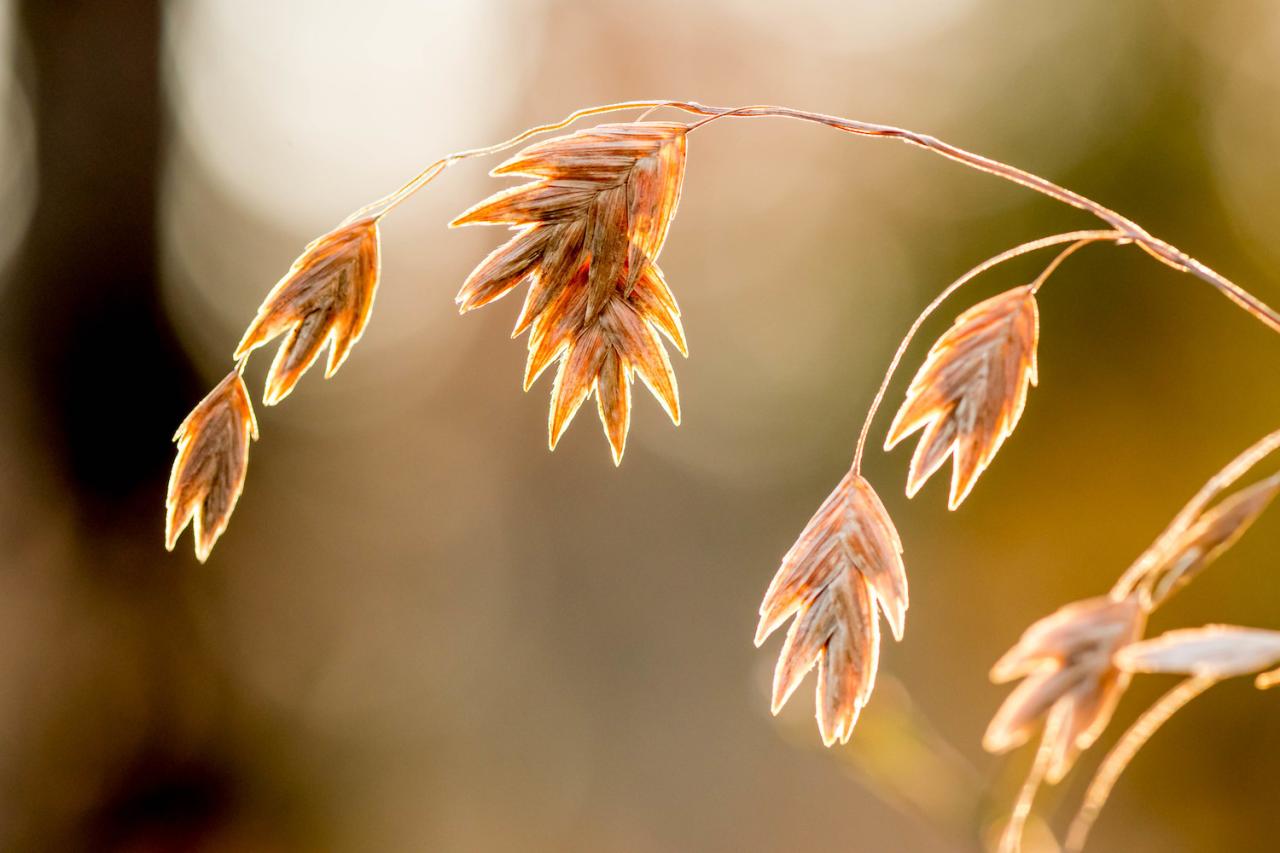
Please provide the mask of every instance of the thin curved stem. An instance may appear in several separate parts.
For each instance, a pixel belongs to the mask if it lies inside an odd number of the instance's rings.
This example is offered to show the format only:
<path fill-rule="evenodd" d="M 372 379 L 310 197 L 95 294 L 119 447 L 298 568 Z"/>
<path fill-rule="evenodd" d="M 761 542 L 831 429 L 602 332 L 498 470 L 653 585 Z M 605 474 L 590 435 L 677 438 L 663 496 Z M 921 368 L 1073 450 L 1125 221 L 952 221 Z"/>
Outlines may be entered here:
<path fill-rule="evenodd" d="M 380 219 L 432 180 L 441 172 L 456 162 L 497 153 L 515 146 L 536 135 L 561 129 L 582 118 L 605 113 L 635 109 L 646 109 L 646 113 L 655 109 L 671 105 L 669 101 L 629 101 L 585 108 L 575 111 L 559 121 L 529 128 L 503 141 L 492 145 L 456 152 L 432 163 L 395 191 L 361 208 L 347 218 L 351 221 L 371 214 Z"/>
<path fill-rule="evenodd" d="M 1086 238 L 1069 245 L 1058 254 L 1035 279 L 1030 286 L 1032 293 L 1036 293 L 1065 260 L 1081 248 L 1097 240 Z"/>
<path fill-rule="evenodd" d="M 1120 776 L 1137 753 L 1162 725 L 1190 701 L 1216 683 L 1217 679 L 1207 676 L 1194 676 L 1185 680 L 1163 696 L 1133 723 L 1103 760 L 1085 793 L 1081 807 L 1073 819 L 1068 832 L 1065 850 L 1076 853 L 1084 848 L 1090 830 Z"/>
<path fill-rule="evenodd" d="M 1153 236 L 1135 222 L 1102 204 L 1030 172 L 947 143 L 933 136 L 890 125 L 858 121 L 837 116 L 772 105 L 756 105 L 730 108 L 710 106 L 691 101 L 650 100 L 621 102 L 577 110 L 558 122 L 533 127 L 497 144 L 455 153 L 433 163 L 396 191 L 360 209 L 348 221 L 365 215 L 384 216 L 452 164 L 464 159 L 496 153 L 511 147 L 535 135 L 560 129 L 583 117 L 631 109 L 652 110 L 666 106 L 706 118 L 689 126 L 691 130 L 717 119 L 727 117 L 777 117 L 806 121 L 861 136 L 895 139 L 920 147 L 964 165 L 1023 186 L 1093 215 L 1140 246 L 1148 254 L 1174 269 L 1191 274 L 1216 288 L 1239 306 L 1274 330 L 1280 332 L 1280 313 L 1228 279 L 1175 247 Z"/>
<path fill-rule="evenodd" d="M 1002 263 L 1043 248 L 1068 243 L 1072 244 L 1057 257 L 1037 280 L 1036 287 L 1070 254 L 1083 245 L 1104 240 L 1120 242 L 1130 239 L 1119 231 L 1091 230 L 1070 232 L 1042 238 L 1019 245 L 986 260 L 971 269 L 942 290 L 919 314 L 900 343 L 886 371 L 862 425 L 855 450 L 852 469 L 855 474 L 859 474 L 867 440 L 873 422 L 895 372 L 915 335 L 923 324 L 945 300 L 970 281 Z"/>
<path fill-rule="evenodd" d="M 997 853 L 1020 853 L 1026 823 L 1034 806 L 1034 800 L 1045 777 L 1061 727 L 1064 723 L 1061 713 L 1051 713 L 1047 721 L 1031 767 L 1020 789 L 1008 822 L 1002 830 Z"/>
<path fill-rule="evenodd" d="M 711 107 L 693 102 L 670 102 L 670 106 L 696 114 L 712 116 L 781 117 L 809 121 L 858 135 L 897 139 L 925 149 L 967 166 L 1021 185 L 1054 199 L 1090 213 L 1131 239 L 1156 259 L 1177 270 L 1191 274 L 1209 283 L 1246 311 L 1276 331 L 1280 331 L 1280 314 L 1247 291 L 1175 247 L 1151 235 L 1133 221 L 1104 205 L 1032 173 L 955 146 L 929 135 L 889 125 L 856 121 L 835 116 L 770 105 L 730 108 Z"/>
<path fill-rule="evenodd" d="M 1111 594 L 1113 598 L 1124 598 L 1132 593 L 1160 560 L 1164 552 L 1203 512 L 1208 505 L 1223 491 L 1247 473 L 1257 464 L 1280 447 L 1280 430 L 1276 430 L 1264 436 L 1242 452 L 1205 483 L 1145 552 L 1129 567 L 1112 588 Z"/>

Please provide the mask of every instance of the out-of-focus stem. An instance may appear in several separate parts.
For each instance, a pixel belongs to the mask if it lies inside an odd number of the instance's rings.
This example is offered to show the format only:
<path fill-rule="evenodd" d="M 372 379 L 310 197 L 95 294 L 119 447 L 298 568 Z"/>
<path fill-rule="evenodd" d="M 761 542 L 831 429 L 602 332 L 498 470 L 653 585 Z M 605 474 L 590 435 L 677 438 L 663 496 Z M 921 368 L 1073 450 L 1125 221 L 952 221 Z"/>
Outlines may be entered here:
<path fill-rule="evenodd" d="M 1065 849 L 1077 853 L 1083 848 L 1091 828 L 1119 777 L 1137 753 L 1162 725 L 1190 701 L 1216 683 L 1216 679 L 1208 676 L 1194 676 L 1185 680 L 1163 696 L 1134 722 L 1103 760 L 1084 795 L 1082 806 L 1073 819 L 1068 832 Z"/>
<path fill-rule="evenodd" d="M 1111 592 L 1112 597 L 1119 599 L 1130 595 L 1148 575 L 1153 567 L 1161 561 L 1164 553 L 1177 538 L 1202 514 L 1205 509 L 1221 492 L 1247 473 L 1259 462 L 1280 447 L 1280 429 L 1264 436 L 1242 452 L 1205 483 L 1154 542 L 1117 581 Z"/>
<path fill-rule="evenodd" d="M 1060 728 L 1064 723 L 1061 714 L 1051 713 L 1046 723 L 1043 735 L 1027 777 L 1021 787 L 1009 820 L 1001 833 L 998 849 L 998 853 L 1020 853 L 1026 823 L 1031 812 L 1037 794 L 1047 771 Z"/>

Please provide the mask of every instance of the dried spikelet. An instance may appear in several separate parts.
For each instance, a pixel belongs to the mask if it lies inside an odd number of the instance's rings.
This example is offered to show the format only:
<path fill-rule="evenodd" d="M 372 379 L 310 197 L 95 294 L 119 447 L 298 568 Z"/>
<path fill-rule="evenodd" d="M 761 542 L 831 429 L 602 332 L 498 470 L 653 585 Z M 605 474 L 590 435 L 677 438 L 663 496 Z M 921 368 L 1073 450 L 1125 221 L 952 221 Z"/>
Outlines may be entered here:
<path fill-rule="evenodd" d="M 1002 753 L 1023 744 L 1043 718 L 1054 716 L 1055 725 L 1044 728 L 1049 751 L 1046 777 L 1052 783 L 1061 780 L 1079 753 L 1093 744 L 1104 729 L 1131 677 L 1112 662 L 1113 653 L 1140 637 L 1146 616 L 1136 597 L 1119 600 L 1104 596 L 1075 602 L 1034 623 L 992 669 L 991 680 L 996 683 L 1025 679 L 1008 695 L 984 734 L 983 747 L 992 753 Z"/>
<path fill-rule="evenodd" d="M 369 320 L 380 275 L 379 233 L 377 219 L 370 217 L 346 224 L 311 243 L 267 296 L 235 352 L 237 361 L 281 335 L 287 333 L 274 358 L 265 384 L 264 403 L 272 406 L 286 397 L 328 344 L 329 354 L 325 372 L 326 379 L 335 374 L 361 336 Z"/>
<path fill-rule="evenodd" d="M 456 299 L 463 313 L 498 299 L 526 280 L 530 285 L 512 336 L 530 330 L 525 390 L 550 363 L 560 358 L 549 421 L 549 442 L 552 448 L 587 395 L 595 392 L 616 463 L 621 460 L 629 421 L 629 381 L 638 374 L 677 424 L 680 417 L 675 382 L 665 351 L 654 332 L 660 332 L 687 354 L 678 308 L 655 262 L 678 204 L 685 163 L 685 124 L 639 122 L 601 126 L 540 142 L 527 148 L 492 172 L 496 175 L 520 174 L 539 179 L 498 193 L 464 213 L 452 225 L 507 224 L 517 228 L 517 234 L 482 261 L 467 278 Z"/>
<path fill-rule="evenodd" d="M 1158 578 L 1153 598 L 1162 600 L 1192 579 L 1210 563 L 1235 543 L 1266 508 L 1280 491 L 1280 473 L 1238 491 L 1197 517 L 1183 529 L 1175 529 L 1162 536 L 1149 575 Z"/>
<path fill-rule="evenodd" d="M 1037 383 L 1036 349 L 1038 336 L 1038 313 L 1032 285 L 1008 290 L 965 311 L 931 349 L 925 361 L 909 387 L 906 398 L 889 431 L 885 446 L 887 450 L 919 429 L 923 431 L 910 465 L 906 492 L 912 497 L 949 456 L 953 456 L 953 470 L 948 507 L 954 510 L 963 501 L 1019 420 L 1026 402 L 1028 387 Z"/>
<path fill-rule="evenodd" d="M 202 563 L 206 560 L 214 544 L 224 531 L 243 488 L 247 469 L 250 439 L 258 436 L 257 426 L 248 391 L 238 371 L 233 371 L 196 406 L 179 427 L 174 437 L 178 450 L 169 481 L 166 503 L 166 548 L 171 551 L 183 529 L 194 520 L 195 554 Z"/>
<path fill-rule="evenodd" d="M 818 666 L 816 704 L 819 729 L 825 745 L 848 741 L 859 714 L 873 690 L 879 650 L 878 603 L 896 639 L 901 639 L 909 597 L 900 539 L 885 508 L 868 481 L 850 471 L 825 500 L 786 555 L 763 600 L 755 642 L 758 647 L 785 621 L 794 616 L 775 670 L 771 710 L 777 714 L 812 667 Z"/>
<path fill-rule="evenodd" d="M 1280 632 L 1227 625 L 1208 625 L 1197 628 L 1172 630 L 1154 638 L 1129 645 L 1115 655 L 1116 665 L 1127 672 L 1167 673 L 1206 677 L 1218 680 L 1258 672 L 1280 663 Z M 1268 686 L 1271 681 L 1260 678 L 1260 687 Z"/>
<path fill-rule="evenodd" d="M 1259 672 L 1280 663 L 1280 632 L 1227 625 L 1207 625 L 1199 628 L 1172 630 L 1155 638 L 1128 645 L 1114 655 L 1114 664 L 1126 672 L 1179 674 L 1189 676 L 1149 708 L 1130 726 L 1100 764 L 1083 797 L 1082 803 L 1069 828 L 1065 850 L 1081 851 L 1091 830 L 1120 776 L 1141 749 L 1159 729 L 1192 699 L 1223 679 Z M 1274 685 L 1280 671 L 1261 673 L 1254 682 L 1260 690 Z"/>

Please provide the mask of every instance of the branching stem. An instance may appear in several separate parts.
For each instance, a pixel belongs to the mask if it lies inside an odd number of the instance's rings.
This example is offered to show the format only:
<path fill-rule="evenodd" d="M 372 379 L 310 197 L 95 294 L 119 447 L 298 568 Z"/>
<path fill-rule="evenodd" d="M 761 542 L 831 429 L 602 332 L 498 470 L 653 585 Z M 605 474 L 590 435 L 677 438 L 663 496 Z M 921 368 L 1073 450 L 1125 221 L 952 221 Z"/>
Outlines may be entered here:
<path fill-rule="evenodd" d="M 856 135 L 901 140 L 987 174 L 994 175 L 1089 213 L 1109 226 L 1108 230 L 1077 231 L 1022 244 L 979 265 L 944 289 L 921 313 L 900 344 L 873 401 L 859 436 L 851 469 L 859 473 L 869 429 L 893 375 L 916 331 L 946 298 L 974 277 L 1005 261 L 1048 246 L 1070 243 L 1031 284 L 1036 291 L 1064 260 L 1084 245 L 1097 241 L 1132 242 L 1165 265 L 1204 280 L 1270 328 L 1280 332 L 1280 313 L 1237 285 L 1175 247 L 1156 238 L 1130 219 L 1095 201 L 1027 171 L 946 143 L 932 136 L 897 127 L 779 106 L 757 105 L 732 108 L 713 107 L 689 101 L 650 101 L 621 102 L 581 109 L 556 122 L 532 127 L 496 144 L 457 152 L 436 161 L 395 191 L 357 210 L 346 221 L 369 216 L 381 219 L 453 164 L 467 159 L 499 153 L 540 134 L 559 130 L 584 117 L 628 110 L 643 110 L 640 119 L 661 108 L 671 108 L 704 117 L 689 125 L 690 132 L 718 119 L 733 117 L 763 117 L 786 118 L 815 123 Z"/>
<path fill-rule="evenodd" d="M 1083 803 L 1070 825 L 1065 846 L 1066 851 L 1078 853 L 1083 848 L 1089 832 L 1119 777 L 1140 749 L 1161 726 L 1190 701 L 1216 683 L 1217 679 L 1207 676 L 1194 676 L 1185 680 L 1163 696 L 1133 723 L 1103 760 L 1084 795 Z"/>
<path fill-rule="evenodd" d="M 1136 223 L 1106 206 L 1030 172 L 958 147 L 927 134 L 897 127 L 773 105 L 738 106 L 734 108 L 707 105 L 694 101 L 655 101 L 625 101 L 577 110 L 559 121 L 530 128 L 505 141 L 452 154 L 431 164 L 396 191 L 358 210 L 352 217 L 367 215 L 384 216 L 454 163 L 507 150 L 534 136 L 563 128 L 581 118 L 624 110 L 670 108 L 706 117 L 690 126 L 694 128 L 720 118 L 788 118 L 818 124 L 847 133 L 907 142 L 966 166 L 1023 186 L 1095 216 L 1167 266 L 1202 279 L 1270 328 L 1280 332 L 1280 314 L 1251 293 L 1174 246 L 1151 235 Z"/>
<path fill-rule="evenodd" d="M 907 129 L 774 105 L 758 105 L 730 108 L 709 106 L 690 101 L 653 100 L 622 102 L 586 108 L 574 112 L 557 122 L 536 126 L 494 145 L 457 152 L 433 163 L 397 190 L 360 209 L 348 221 L 364 216 L 383 217 L 455 162 L 504 151 L 536 135 L 561 129 L 581 118 L 613 112 L 639 109 L 647 112 L 666 107 L 705 117 L 689 126 L 694 129 L 714 120 L 729 117 L 777 117 L 811 122 L 856 135 L 899 140 L 920 147 L 964 165 L 1023 186 L 1093 215 L 1158 260 L 1176 270 L 1190 274 L 1210 284 L 1242 308 L 1275 331 L 1280 331 L 1280 314 L 1246 290 L 1175 247 L 1153 236 L 1133 221 L 1102 204 L 1030 172 L 952 145 L 932 136 Z"/>
<path fill-rule="evenodd" d="M 1125 572 L 1117 581 L 1110 593 L 1113 598 L 1120 599 L 1132 594 L 1149 575 L 1153 567 L 1161 562 L 1165 552 L 1221 492 L 1247 473 L 1257 464 L 1280 447 L 1280 428 L 1264 436 L 1242 452 L 1205 483 L 1154 542 Z M 1148 594 L 1147 606 L 1149 610 L 1155 607 Z"/>
<path fill-rule="evenodd" d="M 363 207 L 348 217 L 347 222 L 371 215 L 380 219 L 427 184 L 448 167 L 463 160 L 495 154 L 511 148 L 534 136 L 561 129 L 584 117 L 612 112 L 643 108 L 646 115 L 654 109 L 676 105 L 666 101 L 631 101 L 585 108 L 574 112 L 557 122 L 535 126 L 493 145 L 456 152 L 432 163 L 409 181 L 393 192 Z"/>
<path fill-rule="evenodd" d="M 1036 293 L 1065 260 L 1081 248 L 1102 238 L 1084 238 L 1069 245 L 1058 254 L 1035 279 L 1030 286 L 1032 292 Z"/>
<path fill-rule="evenodd" d="M 893 126 L 857 121 L 840 117 L 776 106 L 757 106 L 726 109 L 691 103 L 671 102 L 671 106 L 697 114 L 712 116 L 783 117 L 813 122 L 858 135 L 897 139 L 925 149 L 967 166 L 1021 185 L 1054 199 L 1092 214 L 1133 241 L 1154 258 L 1177 270 L 1191 274 L 1209 283 L 1249 313 L 1276 331 L 1280 331 L 1280 314 L 1245 290 L 1175 247 L 1153 236 L 1130 219 L 1099 203 L 1032 173 L 949 144 L 929 135 Z"/>

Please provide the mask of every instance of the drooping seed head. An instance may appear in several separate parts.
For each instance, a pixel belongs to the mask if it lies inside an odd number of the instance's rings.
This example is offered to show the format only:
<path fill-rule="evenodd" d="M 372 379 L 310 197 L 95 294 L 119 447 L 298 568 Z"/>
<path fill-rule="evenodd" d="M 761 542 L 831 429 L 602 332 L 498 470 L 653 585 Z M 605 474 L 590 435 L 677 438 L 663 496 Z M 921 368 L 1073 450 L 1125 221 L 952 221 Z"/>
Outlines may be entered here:
<path fill-rule="evenodd" d="M 1025 406 L 1029 386 L 1037 383 L 1038 309 L 1031 285 L 1008 290 L 965 311 L 934 345 L 909 387 L 906 397 L 892 424 L 885 445 L 888 450 L 915 431 L 922 431 L 909 468 L 907 492 L 912 497 L 950 455 L 954 459 L 948 508 L 957 509 L 1015 427 Z"/>
<path fill-rule="evenodd" d="M 1052 716 L 1054 725 L 1045 725 L 1044 736 L 1052 739 L 1046 778 L 1057 783 L 1070 768 L 1078 754 L 1092 745 L 1103 731 L 1129 682 L 1130 674 L 1117 668 L 1112 660 L 1116 651 L 1140 638 L 1147 617 L 1136 596 L 1120 600 L 1104 596 L 1071 603 L 1030 626 L 1015 645 L 992 667 L 991 678 L 996 684 L 1022 678 L 995 714 L 984 736 L 983 745 L 989 752 L 1002 753 L 1023 744 L 1041 722 Z"/>
<path fill-rule="evenodd" d="M 369 319 L 380 276 L 379 230 L 376 218 L 365 218 L 344 225 L 311 243 L 266 297 L 234 354 L 237 361 L 281 335 L 287 335 L 275 355 L 267 378 L 264 402 L 271 406 L 284 399 L 328 344 L 329 354 L 325 372 L 326 379 L 336 373 L 364 331 Z"/>
<path fill-rule="evenodd" d="M 809 671 L 817 665 L 816 709 L 819 729 L 825 745 L 848 741 L 858 717 L 874 686 L 879 650 L 878 610 L 882 611 L 896 639 L 901 639 L 908 605 L 907 579 L 901 557 L 901 542 L 891 520 L 871 485 L 861 476 L 850 471 L 825 500 L 786 555 L 763 600 L 755 642 L 759 647 L 781 624 L 794 617 L 775 669 L 772 709 L 777 714 Z"/>
<path fill-rule="evenodd" d="M 594 392 L 616 463 L 622 458 L 629 421 L 631 380 L 639 375 L 677 424 L 679 419 L 678 393 L 667 355 L 655 332 L 660 332 L 687 355 L 678 309 L 656 263 L 679 200 L 684 170 L 686 124 L 637 122 L 601 126 L 536 143 L 493 171 L 495 175 L 520 174 L 538 179 L 493 195 L 459 217 L 451 224 L 508 224 L 519 230 L 472 271 L 456 298 L 462 313 L 492 302 L 527 280 L 529 287 L 513 335 L 530 330 L 526 390 L 549 364 L 560 359 L 549 421 L 549 443 L 553 447 L 584 400 Z"/>
<path fill-rule="evenodd" d="M 616 464 L 621 462 L 630 423 L 630 384 L 639 376 L 676 424 L 680 417 L 676 381 L 666 351 L 653 327 L 636 308 L 635 302 L 615 290 L 599 316 L 587 322 L 582 317 L 587 290 L 566 291 L 564 311 L 548 309 L 534 323 L 529 342 L 529 361 L 525 372 L 527 388 L 554 358 L 560 360 L 553 387 L 549 426 L 549 445 L 553 449 L 583 402 L 594 393 L 600 417 Z"/>
<path fill-rule="evenodd" d="M 166 500 L 166 548 L 172 551 L 179 536 L 188 523 L 193 523 L 196 556 L 202 563 L 206 560 L 214 544 L 224 531 L 244 485 L 247 468 L 250 440 L 258 438 L 257 426 L 248 392 L 238 371 L 232 371 L 196 406 L 179 427 L 174 437 L 178 447 L 169 482 Z"/>
<path fill-rule="evenodd" d="M 1141 559 L 1148 563 L 1147 576 L 1153 583 L 1155 599 L 1162 600 L 1191 580 L 1237 541 L 1269 505 L 1280 490 L 1280 473 L 1237 491 L 1189 521 L 1186 525 L 1166 531 Z"/>

